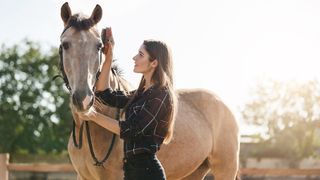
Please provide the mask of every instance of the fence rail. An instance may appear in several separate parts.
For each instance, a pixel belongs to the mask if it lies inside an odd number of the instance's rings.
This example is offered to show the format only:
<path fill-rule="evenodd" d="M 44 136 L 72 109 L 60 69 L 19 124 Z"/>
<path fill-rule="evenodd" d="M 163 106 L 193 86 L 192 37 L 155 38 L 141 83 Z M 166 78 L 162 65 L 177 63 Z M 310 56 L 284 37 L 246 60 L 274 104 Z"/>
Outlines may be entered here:
<path fill-rule="evenodd" d="M 43 163 L 25 164 L 20 164 L 12 163 L 7 166 L 7 169 L 10 171 L 20 171 L 39 172 L 74 172 L 74 169 L 72 165 L 70 164 L 53 164 Z"/>
<path fill-rule="evenodd" d="M 260 169 L 262 168 L 242 168 L 241 170 L 241 174 L 244 175 L 259 175 L 278 176 L 283 176 L 302 175 L 306 175 L 304 176 L 311 175 L 320 175 L 320 169 L 282 169 L 266 168 Z"/>
<path fill-rule="evenodd" d="M 14 163 L 9 163 L 9 154 L 0 154 L 0 179 L 3 180 L 8 180 L 9 175 L 9 171 L 16 171 L 39 172 L 74 172 L 74 167 L 70 164 L 59 164 L 37 163 L 28 164 Z M 285 169 L 263 168 L 265 169 L 257 168 L 241 168 L 241 175 L 249 175 L 272 176 L 282 176 L 303 175 L 307 176 L 310 175 L 320 175 L 320 169 Z"/>

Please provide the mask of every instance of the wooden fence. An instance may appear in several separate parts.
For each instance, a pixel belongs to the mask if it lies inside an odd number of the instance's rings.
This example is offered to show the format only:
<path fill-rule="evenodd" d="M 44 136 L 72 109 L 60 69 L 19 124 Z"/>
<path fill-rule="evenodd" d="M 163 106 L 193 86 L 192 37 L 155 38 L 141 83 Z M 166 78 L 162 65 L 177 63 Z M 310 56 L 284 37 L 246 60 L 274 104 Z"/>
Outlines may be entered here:
<path fill-rule="evenodd" d="M 70 164 L 57 164 L 39 163 L 25 164 L 9 163 L 9 154 L 0 154 L 0 179 L 3 180 L 8 180 L 9 175 L 9 171 L 16 171 L 39 172 L 74 172 L 73 166 Z M 320 175 L 320 169 L 271 169 L 264 168 L 266 169 L 256 168 L 241 168 L 241 175 L 248 175 L 271 176 L 283 176 L 302 175 L 307 176 L 316 175 Z"/>

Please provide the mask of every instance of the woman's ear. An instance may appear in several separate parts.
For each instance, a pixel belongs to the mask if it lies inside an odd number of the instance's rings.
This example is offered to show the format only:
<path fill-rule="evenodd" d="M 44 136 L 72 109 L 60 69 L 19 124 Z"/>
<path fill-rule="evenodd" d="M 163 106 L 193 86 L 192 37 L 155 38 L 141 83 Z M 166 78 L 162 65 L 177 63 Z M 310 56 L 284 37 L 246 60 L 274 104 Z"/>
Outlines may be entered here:
<path fill-rule="evenodd" d="M 151 66 L 155 68 L 157 67 L 159 62 L 158 61 L 156 58 L 155 60 L 151 62 Z"/>

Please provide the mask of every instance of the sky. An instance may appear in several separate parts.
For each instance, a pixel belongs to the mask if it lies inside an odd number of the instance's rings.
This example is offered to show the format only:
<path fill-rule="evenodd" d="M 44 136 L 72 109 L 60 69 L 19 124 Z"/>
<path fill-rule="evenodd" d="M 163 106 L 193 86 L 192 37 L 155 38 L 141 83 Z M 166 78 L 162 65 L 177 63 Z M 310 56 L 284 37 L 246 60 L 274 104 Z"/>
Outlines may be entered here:
<path fill-rule="evenodd" d="M 174 76 L 176 88 L 204 88 L 210 90 L 219 96 L 225 102 L 235 115 L 240 124 L 240 133 L 249 134 L 252 130 L 241 121 L 240 110 L 250 98 L 253 89 L 258 82 L 267 79 L 271 79 L 283 81 L 295 80 L 304 81 L 315 79 L 320 79 L 320 75 L 318 71 L 320 55 L 320 1 L 314 0 L 225 0 L 221 1 L 207 0 L 119 0 L 69 0 L 69 4 L 73 13 L 80 12 L 90 15 L 96 4 L 100 4 L 103 10 L 103 16 L 98 25 L 99 30 L 111 26 L 116 44 L 114 50 L 114 55 L 123 71 L 126 79 L 136 86 L 142 75 L 133 73 L 133 62 L 132 58 L 137 52 L 144 39 L 157 39 L 166 42 L 172 49 L 174 65 Z M 60 43 L 59 36 L 63 29 L 63 25 L 60 15 L 60 8 L 65 1 L 59 0 L 1 0 L 0 13 L 2 18 L 0 32 L 0 44 L 12 45 L 21 42 L 24 38 L 41 43 L 45 49 L 51 46 L 58 47 Z"/>

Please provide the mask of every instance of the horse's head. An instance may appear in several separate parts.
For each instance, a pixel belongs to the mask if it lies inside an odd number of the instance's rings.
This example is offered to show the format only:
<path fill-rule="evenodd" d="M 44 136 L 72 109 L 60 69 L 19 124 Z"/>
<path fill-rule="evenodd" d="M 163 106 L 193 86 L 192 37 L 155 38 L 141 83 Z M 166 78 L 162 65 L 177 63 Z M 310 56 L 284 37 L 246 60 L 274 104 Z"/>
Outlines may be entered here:
<path fill-rule="evenodd" d="M 100 49 L 102 45 L 100 36 L 95 25 L 101 20 L 102 14 L 102 8 L 97 4 L 89 18 L 80 14 L 72 15 L 68 3 L 64 3 L 61 9 L 61 17 L 64 23 L 64 30 L 60 38 L 61 43 L 60 50 L 61 62 L 63 66 L 61 68 L 65 77 L 65 80 L 71 93 L 72 99 L 71 104 L 73 109 L 77 111 L 86 111 L 93 105 L 94 99 L 93 91 L 97 73 L 99 68 L 100 58 Z"/>

